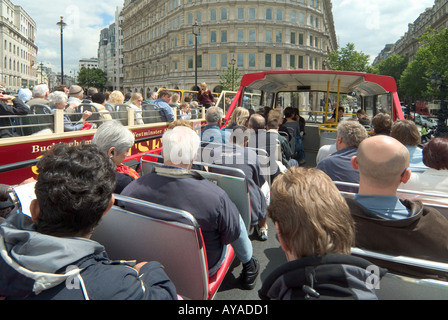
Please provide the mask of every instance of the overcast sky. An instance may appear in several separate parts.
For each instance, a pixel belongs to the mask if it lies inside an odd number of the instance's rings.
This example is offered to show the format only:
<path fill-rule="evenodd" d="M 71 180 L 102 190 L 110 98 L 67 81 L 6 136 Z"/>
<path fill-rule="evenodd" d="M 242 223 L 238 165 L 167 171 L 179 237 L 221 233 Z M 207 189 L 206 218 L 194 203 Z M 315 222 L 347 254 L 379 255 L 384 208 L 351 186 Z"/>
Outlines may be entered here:
<path fill-rule="evenodd" d="M 78 61 L 83 58 L 97 57 L 100 30 L 113 22 L 116 6 L 123 6 L 123 0 L 75 0 L 56 1 L 42 0 L 11 0 L 14 4 L 22 6 L 37 24 L 38 63 L 43 62 L 45 66 L 51 67 L 55 72 L 60 72 L 60 30 L 56 24 L 62 15 L 67 26 L 64 30 L 64 73 L 68 75 L 72 72 L 78 71 Z M 408 29 L 408 24 L 414 21 L 426 8 L 434 6 L 434 0 L 333 0 L 333 12 L 339 47 L 345 47 L 348 42 L 353 42 L 356 49 L 370 55 L 372 61 L 387 44 L 396 42 Z"/>
<path fill-rule="evenodd" d="M 394 43 L 402 37 L 408 30 L 408 24 L 414 22 L 425 9 L 434 6 L 435 0 L 332 0 L 335 25 L 339 46 L 344 47 L 350 42 L 354 43 L 356 51 L 361 51 L 371 56 L 371 62 L 384 48 L 386 44 Z"/>

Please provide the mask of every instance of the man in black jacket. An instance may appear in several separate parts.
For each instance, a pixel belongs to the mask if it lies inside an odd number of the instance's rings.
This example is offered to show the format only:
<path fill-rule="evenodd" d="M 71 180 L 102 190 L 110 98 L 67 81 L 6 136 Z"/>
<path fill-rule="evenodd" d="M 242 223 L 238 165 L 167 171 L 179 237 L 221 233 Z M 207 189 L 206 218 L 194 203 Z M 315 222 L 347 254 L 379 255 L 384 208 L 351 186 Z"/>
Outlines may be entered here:
<path fill-rule="evenodd" d="M 13 96 L 4 94 L 3 87 L 0 87 L 0 104 L 0 137 L 3 138 L 18 136 L 12 128 L 6 128 L 11 126 L 11 118 L 3 116 L 10 115 L 25 115 L 29 113 L 30 109 L 19 99 Z"/>

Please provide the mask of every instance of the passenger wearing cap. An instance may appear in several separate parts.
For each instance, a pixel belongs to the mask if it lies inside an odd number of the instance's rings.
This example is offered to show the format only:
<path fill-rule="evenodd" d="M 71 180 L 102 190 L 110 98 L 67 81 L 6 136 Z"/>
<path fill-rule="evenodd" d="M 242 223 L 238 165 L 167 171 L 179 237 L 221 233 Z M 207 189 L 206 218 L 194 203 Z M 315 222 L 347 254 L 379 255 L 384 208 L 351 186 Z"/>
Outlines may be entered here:
<path fill-rule="evenodd" d="M 84 91 L 82 87 L 77 85 L 71 85 L 69 89 L 69 93 L 68 95 L 69 97 L 67 102 L 68 104 L 66 111 L 72 121 L 77 121 L 81 119 L 81 115 L 76 115 L 73 113 L 79 113 L 78 108 L 79 106 L 82 102 L 84 95 Z"/>
<path fill-rule="evenodd" d="M 0 85 L 0 115 L 24 115 L 28 114 L 30 110 L 21 100 L 14 97 L 5 93 L 6 89 Z M 0 130 L 0 137 L 3 138 L 18 136 L 18 134 L 11 128 L 5 128 Z M 11 123 L 10 118 L 6 117 L 0 117 L 0 127 L 10 127 Z"/>

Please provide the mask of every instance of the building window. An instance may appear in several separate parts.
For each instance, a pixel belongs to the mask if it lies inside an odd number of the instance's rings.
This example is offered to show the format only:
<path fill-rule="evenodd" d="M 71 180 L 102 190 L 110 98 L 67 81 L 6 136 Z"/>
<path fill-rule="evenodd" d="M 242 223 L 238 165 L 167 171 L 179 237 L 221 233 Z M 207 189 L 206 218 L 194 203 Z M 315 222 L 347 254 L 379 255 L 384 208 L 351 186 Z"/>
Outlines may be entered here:
<path fill-rule="evenodd" d="M 209 58 L 210 60 L 210 68 L 212 69 L 216 69 L 217 67 L 217 55 L 215 54 L 210 54 Z"/>
<path fill-rule="evenodd" d="M 245 15 L 244 8 L 238 8 L 237 11 L 238 20 L 243 20 L 245 19 Z"/>
<path fill-rule="evenodd" d="M 280 54 L 276 54 L 276 58 L 275 56 L 276 62 L 276 68 L 282 68 L 282 55 Z"/>
<path fill-rule="evenodd" d="M 216 43 L 217 41 L 217 35 L 216 31 L 211 31 L 210 34 L 210 43 Z"/>
<path fill-rule="evenodd" d="M 244 31 L 246 30 L 242 29 L 238 29 L 237 32 L 237 41 L 240 42 L 244 42 Z"/>
<path fill-rule="evenodd" d="M 227 30 L 221 30 L 221 43 L 223 43 L 227 42 Z"/>
<path fill-rule="evenodd" d="M 256 42 L 256 30 L 254 29 L 249 29 L 249 42 Z"/>
<path fill-rule="evenodd" d="M 282 31 L 276 31 L 276 43 L 282 43 Z"/>
<path fill-rule="evenodd" d="M 281 9 L 277 9 L 276 12 L 276 20 L 279 21 L 283 21 L 283 10 Z"/>
<path fill-rule="evenodd" d="M 265 54 L 265 67 L 267 68 L 271 68 L 272 66 L 272 55 L 270 54 Z"/>
<path fill-rule="evenodd" d="M 299 56 L 298 59 L 298 67 L 299 69 L 303 69 L 304 67 L 304 63 L 303 56 Z"/>
<path fill-rule="evenodd" d="M 303 45 L 304 43 L 304 34 L 299 34 L 299 45 Z"/>
<path fill-rule="evenodd" d="M 295 32 L 291 32 L 290 41 L 291 44 L 296 44 L 296 34 Z"/>
<path fill-rule="evenodd" d="M 249 61 L 249 67 L 256 67 L 256 54 L 254 53 L 249 53 L 248 57 Z"/>
<path fill-rule="evenodd" d="M 237 67 L 240 68 L 244 68 L 244 53 L 238 53 L 237 56 Z"/>
<path fill-rule="evenodd" d="M 210 12 L 210 19 L 211 21 L 215 21 L 217 20 L 217 16 L 216 9 L 211 9 Z"/>
<path fill-rule="evenodd" d="M 256 8 L 249 8 L 249 20 L 255 20 L 256 18 Z"/>
<path fill-rule="evenodd" d="M 227 68 L 228 66 L 228 59 L 227 54 L 223 53 L 225 54 L 221 54 L 221 68 Z"/>
<path fill-rule="evenodd" d="M 296 60 L 294 55 L 290 55 L 290 68 L 295 69 L 296 67 Z"/>
<path fill-rule="evenodd" d="M 272 42 L 272 30 L 266 30 L 265 33 L 265 42 Z"/>
<path fill-rule="evenodd" d="M 220 19 L 222 20 L 226 20 L 228 19 L 227 14 L 227 8 L 222 8 L 220 12 Z"/>
<path fill-rule="evenodd" d="M 272 9 L 270 8 L 266 8 L 266 12 L 265 17 L 266 20 L 272 20 Z"/>
<path fill-rule="evenodd" d="M 187 65 L 188 69 L 193 69 L 194 65 L 193 58 L 193 56 L 188 56 L 187 59 Z"/>

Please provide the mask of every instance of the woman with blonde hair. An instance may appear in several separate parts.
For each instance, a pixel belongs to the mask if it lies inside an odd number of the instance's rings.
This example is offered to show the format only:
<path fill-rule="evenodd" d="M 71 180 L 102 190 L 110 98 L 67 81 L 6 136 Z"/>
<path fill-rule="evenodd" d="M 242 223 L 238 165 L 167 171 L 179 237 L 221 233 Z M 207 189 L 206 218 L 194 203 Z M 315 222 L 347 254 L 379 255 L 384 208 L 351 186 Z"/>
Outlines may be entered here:
<path fill-rule="evenodd" d="M 247 123 L 249 119 L 250 115 L 249 110 L 245 108 L 241 107 L 236 107 L 233 112 L 229 121 L 224 129 L 225 131 L 226 136 L 226 140 L 227 142 L 231 135 L 234 128 L 234 127 L 239 126 L 243 126 L 247 127 Z"/>
<path fill-rule="evenodd" d="M 109 96 L 108 103 L 114 106 L 118 105 L 119 104 L 123 104 L 125 99 L 124 95 L 121 91 L 115 90 Z"/>
<path fill-rule="evenodd" d="M 268 214 L 274 223 L 281 246 L 286 255 L 288 262 L 276 270 L 266 278 L 260 291 L 260 298 L 267 299 L 286 300 L 299 299 L 377 299 L 371 279 L 376 283 L 386 271 L 375 266 L 370 262 L 350 255 L 355 236 L 354 223 L 348 205 L 330 178 L 323 171 L 313 168 L 292 167 L 288 172 L 277 177 L 272 186 L 271 200 L 268 209 Z M 379 278 L 373 278 L 372 273 L 367 271 L 373 268 L 378 271 Z"/>
<path fill-rule="evenodd" d="M 131 97 L 129 102 L 128 107 L 134 109 L 134 113 L 135 125 L 139 125 L 144 124 L 144 122 L 142 118 L 142 106 L 143 98 L 142 94 L 138 93 L 133 93 Z"/>

